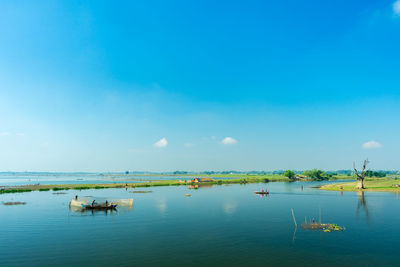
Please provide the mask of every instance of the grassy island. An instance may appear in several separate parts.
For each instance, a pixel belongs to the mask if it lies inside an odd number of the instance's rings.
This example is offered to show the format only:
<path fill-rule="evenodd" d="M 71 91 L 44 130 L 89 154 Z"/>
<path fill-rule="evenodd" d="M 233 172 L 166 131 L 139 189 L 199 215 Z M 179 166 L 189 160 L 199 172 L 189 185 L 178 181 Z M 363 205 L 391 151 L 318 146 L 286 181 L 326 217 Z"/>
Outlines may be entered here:
<path fill-rule="evenodd" d="M 280 182 L 289 181 L 289 178 L 279 175 L 245 175 L 238 177 L 230 176 L 214 176 L 214 179 L 210 179 L 210 181 L 204 182 L 192 182 L 193 177 L 189 176 L 184 180 L 162 180 L 132 183 L 124 183 L 118 182 L 114 183 L 94 184 L 80 184 L 48 185 L 34 185 L 12 186 L 0 189 L 0 194 L 9 193 L 18 193 L 36 191 L 46 191 L 53 190 L 51 191 L 70 190 L 101 189 L 112 188 L 131 188 L 144 187 L 165 186 L 169 186 L 210 185 L 237 184 L 257 183 Z M 199 176 L 200 178 L 205 176 Z"/>
<path fill-rule="evenodd" d="M 371 179 L 365 179 L 364 185 L 366 189 L 357 189 L 356 186 L 356 181 L 352 182 L 339 183 L 324 185 L 319 188 L 323 190 L 336 191 L 369 191 L 392 192 L 400 192 L 400 180 L 395 179 L 381 178 L 373 178 Z"/>

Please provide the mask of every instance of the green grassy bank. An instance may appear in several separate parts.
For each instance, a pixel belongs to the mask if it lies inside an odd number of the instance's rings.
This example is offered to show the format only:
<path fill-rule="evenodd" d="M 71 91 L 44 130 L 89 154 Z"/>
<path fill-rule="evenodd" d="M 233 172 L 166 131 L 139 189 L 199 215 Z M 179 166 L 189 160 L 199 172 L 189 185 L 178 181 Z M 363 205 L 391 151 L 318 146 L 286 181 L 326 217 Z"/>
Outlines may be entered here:
<path fill-rule="evenodd" d="M 11 186 L 7 188 L 0 189 L 0 194 L 9 193 L 18 193 L 34 191 L 47 191 L 51 190 L 55 191 L 66 190 L 104 189 L 109 188 L 134 188 L 143 187 L 166 186 L 208 185 L 238 184 L 255 183 L 280 182 L 289 181 L 287 177 L 276 175 L 263 175 L 255 176 L 251 175 L 247 175 L 239 178 L 221 179 L 214 179 L 214 181 L 206 182 L 194 183 L 182 181 L 174 180 L 156 181 L 152 182 L 134 183 L 124 183 L 102 184 L 75 184 L 53 185 L 35 185 L 15 186 Z M 189 179 L 192 177 L 188 177 L 188 181 Z"/>
<path fill-rule="evenodd" d="M 371 179 L 367 179 L 364 181 L 364 185 L 365 189 L 362 190 L 365 191 L 371 191 L 392 192 L 400 192 L 400 187 L 396 187 L 396 185 L 400 185 L 400 180 L 395 179 L 379 178 L 373 178 Z M 361 190 L 356 188 L 356 182 L 346 182 L 344 183 L 340 183 L 324 185 L 319 188 L 323 190 L 336 191 L 359 191 Z"/>

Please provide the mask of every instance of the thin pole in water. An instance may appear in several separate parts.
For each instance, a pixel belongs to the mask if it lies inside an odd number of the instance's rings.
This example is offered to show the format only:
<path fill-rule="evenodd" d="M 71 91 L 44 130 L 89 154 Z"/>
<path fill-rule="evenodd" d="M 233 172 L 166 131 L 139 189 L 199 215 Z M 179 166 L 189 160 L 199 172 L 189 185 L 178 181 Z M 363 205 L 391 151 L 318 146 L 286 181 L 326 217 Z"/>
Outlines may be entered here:
<path fill-rule="evenodd" d="M 321 224 L 322 223 L 321 220 L 321 207 L 319 207 L 319 223 Z"/>
<path fill-rule="evenodd" d="M 293 208 L 291 209 L 293 218 L 296 228 L 297 228 L 297 222 L 296 222 Z"/>

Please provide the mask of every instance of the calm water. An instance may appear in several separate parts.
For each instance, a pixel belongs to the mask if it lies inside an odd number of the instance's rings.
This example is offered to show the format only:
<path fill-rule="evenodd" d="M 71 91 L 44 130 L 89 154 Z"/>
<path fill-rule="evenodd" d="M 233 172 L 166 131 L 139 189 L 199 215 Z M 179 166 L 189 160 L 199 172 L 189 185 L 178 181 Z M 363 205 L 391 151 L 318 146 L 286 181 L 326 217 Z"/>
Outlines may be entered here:
<path fill-rule="evenodd" d="M 283 266 L 313 266 L 398 266 L 400 209 L 399 195 L 388 193 L 366 193 L 362 196 L 355 193 L 325 192 L 310 187 L 319 183 L 269 183 L 268 187 L 272 193 L 267 197 L 255 196 L 253 192 L 266 184 L 254 184 L 210 187 L 193 190 L 183 187 L 165 187 L 145 188 L 154 192 L 145 194 L 133 194 L 121 189 L 69 191 L 64 195 L 56 195 L 51 192 L 36 192 L 0 195 L 0 201 L 27 201 L 25 206 L 0 206 L 0 266 L 26 265 L 31 266 L 59 265 L 64 266 L 120 265 L 155 266 L 211 265 L 216 266 L 260 265 Z M 120 208 L 117 212 L 77 213 L 69 210 L 68 202 L 74 195 L 113 198 L 134 198 L 133 210 Z M 290 208 L 294 208 L 298 223 L 304 221 L 304 217 L 319 218 L 318 209 L 322 209 L 322 221 L 346 226 L 346 231 L 327 233 L 300 229 L 295 230 Z M 184 197 L 188 192 L 192 197 Z"/>
<path fill-rule="evenodd" d="M 151 176 L 129 175 L 110 175 L 88 174 L 49 174 L 45 175 L 41 174 L 33 175 L 35 174 L 16 174 L 12 175 L 8 174 L 0 174 L 0 186 L 7 186 L 26 185 L 37 184 L 39 183 L 43 185 L 54 184 L 98 184 L 121 183 L 130 183 L 151 181 L 158 180 L 187 180 L 187 177 L 175 176 Z"/>

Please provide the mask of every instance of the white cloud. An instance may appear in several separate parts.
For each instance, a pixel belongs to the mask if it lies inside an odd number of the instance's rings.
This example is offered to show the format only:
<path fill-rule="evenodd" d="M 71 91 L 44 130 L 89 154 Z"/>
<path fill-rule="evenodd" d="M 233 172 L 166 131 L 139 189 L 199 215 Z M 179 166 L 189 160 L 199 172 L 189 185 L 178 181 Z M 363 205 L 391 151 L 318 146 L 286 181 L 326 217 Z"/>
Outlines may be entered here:
<path fill-rule="evenodd" d="M 11 134 L 8 132 L 1 132 L 0 134 L 0 138 L 2 136 L 8 136 Z"/>
<path fill-rule="evenodd" d="M 382 147 L 382 146 L 379 142 L 375 141 L 371 140 L 373 141 L 369 141 L 363 144 L 362 147 L 365 149 L 377 149 Z"/>
<path fill-rule="evenodd" d="M 400 16 L 400 0 L 396 0 L 398 1 L 394 2 L 393 6 L 393 10 L 396 15 Z"/>
<path fill-rule="evenodd" d="M 154 146 L 159 148 L 163 148 L 168 146 L 168 140 L 167 142 L 166 138 L 163 138 L 161 139 L 155 143 L 154 142 Z"/>
<path fill-rule="evenodd" d="M 237 140 L 231 137 L 225 137 L 222 141 L 221 143 L 225 145 L 230 145 L 237 144 L 238 142 Z"/>

